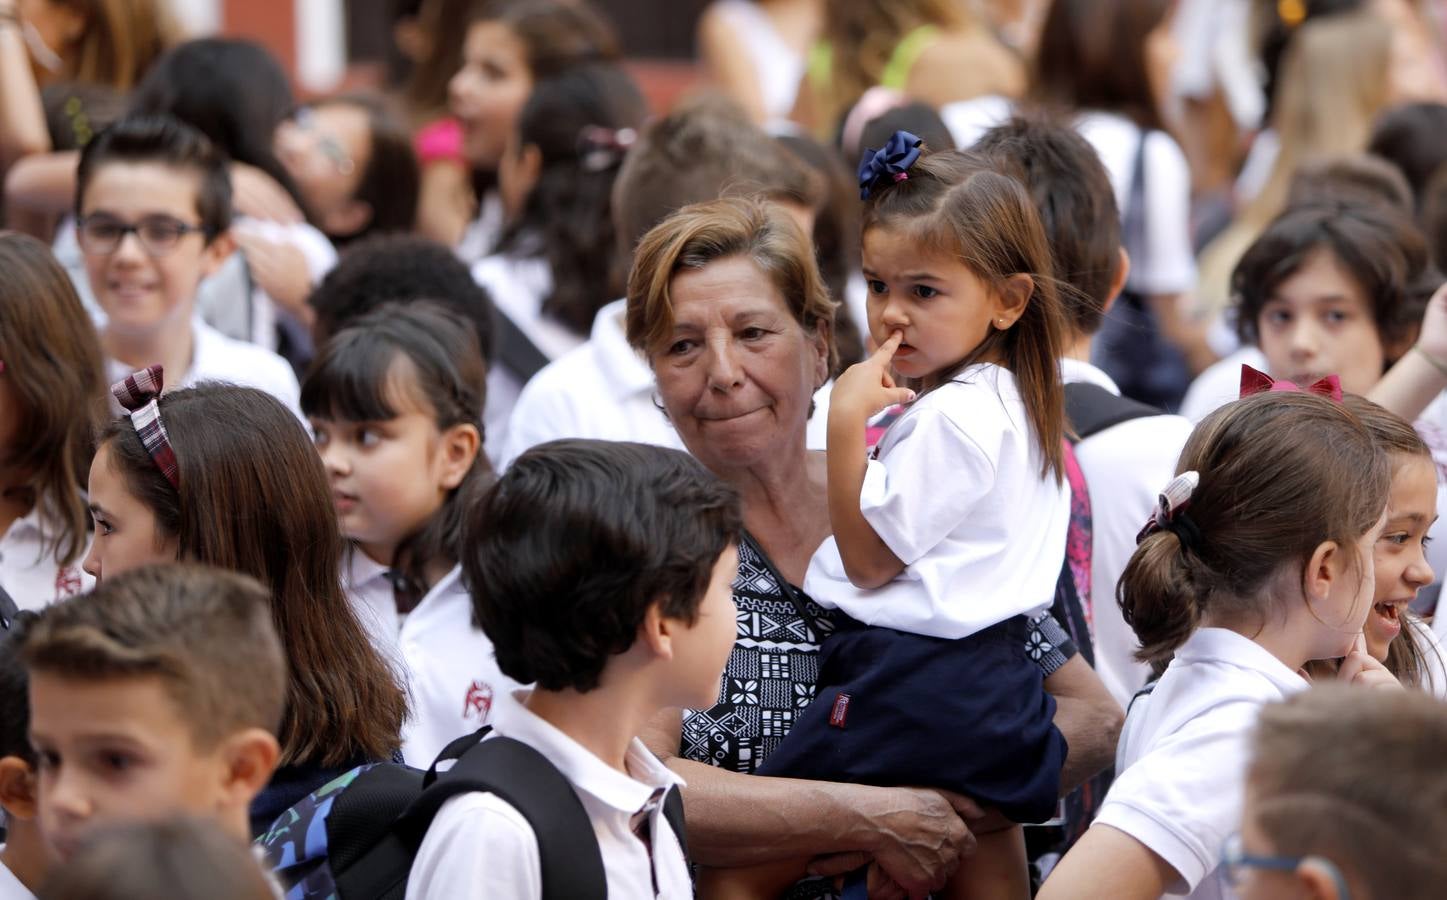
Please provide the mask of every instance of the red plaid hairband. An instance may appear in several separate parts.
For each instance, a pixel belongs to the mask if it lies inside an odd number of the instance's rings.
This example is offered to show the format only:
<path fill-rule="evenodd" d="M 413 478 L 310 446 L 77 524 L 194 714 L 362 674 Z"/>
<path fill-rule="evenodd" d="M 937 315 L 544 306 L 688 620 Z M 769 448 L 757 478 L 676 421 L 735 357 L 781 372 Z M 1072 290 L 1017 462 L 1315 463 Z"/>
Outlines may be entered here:
<path fill-rule="evenodd" d="M 153 365 L 129 376 L 111 386 L 111 392 L 122 408 L 126 410 L 136 431 L 152 460 L 173 487 L 179 490 L 178 466 L 175 454 L 160 415 L 159 400 L 163 383 L 163 369 L 161 365 Z"/>

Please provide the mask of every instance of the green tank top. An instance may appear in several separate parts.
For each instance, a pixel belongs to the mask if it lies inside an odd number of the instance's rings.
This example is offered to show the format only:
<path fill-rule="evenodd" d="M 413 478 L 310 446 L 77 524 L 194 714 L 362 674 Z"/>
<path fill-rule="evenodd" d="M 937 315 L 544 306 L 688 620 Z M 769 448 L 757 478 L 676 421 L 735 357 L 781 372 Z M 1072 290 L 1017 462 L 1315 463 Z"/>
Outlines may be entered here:
<path fill-rule="evenodd" d="M 939 30 L 935 25 L 921 25 L 910 31 L 899 41 L 886 64 L 881 75 L 879 86 L 898 91 L 904 91 L 914 66 L 924 51 L 937 37 Z M 830 81 L 833 67 L 833 47 L 826 41 L 819 41 L 810 48 L 808 63 L 809 80 L 816 89 L 820 89 Z"/>

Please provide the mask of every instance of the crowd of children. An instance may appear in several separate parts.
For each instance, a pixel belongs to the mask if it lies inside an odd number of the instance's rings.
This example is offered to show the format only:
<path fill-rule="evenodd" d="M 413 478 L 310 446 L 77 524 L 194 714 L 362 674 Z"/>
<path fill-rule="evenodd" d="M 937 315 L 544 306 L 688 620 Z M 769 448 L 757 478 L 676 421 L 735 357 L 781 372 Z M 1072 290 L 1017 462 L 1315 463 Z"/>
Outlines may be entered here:
<path fill-rule="evenodd" d="M 396 69 L 379 89 L 297 98 L 279 60 L 246 39 L 180 39 L 166 0 L 0 0 L 0 898 L 839 898 L 1427 900 L 1447 881 L 1447 614 L 1436 614 L 1447 541 L 1435 546 L 1447 464 L 1447 11 L 1411 0 L 1251 3 L 1244 0 L 715 0 L 697 24 L 704 88 L 662 106 L 605 14 L 585 0 L 412 0 L 395 4 Z"/>

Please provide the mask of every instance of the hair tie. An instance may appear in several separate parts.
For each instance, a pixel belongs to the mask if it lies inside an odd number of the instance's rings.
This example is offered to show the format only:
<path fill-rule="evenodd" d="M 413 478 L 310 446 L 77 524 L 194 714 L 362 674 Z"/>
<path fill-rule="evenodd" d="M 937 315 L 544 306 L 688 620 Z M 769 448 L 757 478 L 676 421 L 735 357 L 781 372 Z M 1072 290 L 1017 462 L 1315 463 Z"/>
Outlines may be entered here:
<path fill-rule="evenodd" d="M 637 133 L 633 128 L 613 129 L 601 126 L 591 125 L 583 128 L 579 134 L 578 143 L 578 155 L 582 168 L 589 172 L 600 172 L 619 165 L 626 153 L 636 143 Z"/>
<path fill-rule="evenodd" d="M 897 183 L 908 179 L 908 170 L 917 160 L 921 154 L 922 139 L 909 132 L 901 130 L 894 133 L 883 147 L 876 150 L 865 149 L 858 170 L 858 178 L 862 200 L 868 200 L 872 190 L 878 188 L 882 180 L 887 184 Z"/>
<path fill-rule="evenodd" d="M 136 431 L 153 462 L 174 488 L 179 489 L 177 459 L 162 420 L 158 403 L 163 384 L 163 368 L 160 364 L 138 371 L 111 386 L 111 392 L 122 408 L 126 410 Z"/>
<path fill-rule="evenodd" d="M 1137 535 L 1137 544 L 1141 543 L 1147 537 L 1159 531 L 1166 530 L 1175 533 L 1184 549 L 1195 550 L 1201 545 L 1203 537 L 1199 528 L 1185 511 L 1199 483 L 1199 474 L 1195 471 L 1187 471 L 1175 477 L 1157 497 L 1157 503 L 1151 518 Z"/>
<path fill-rule="evenodd" d="M 1278 380 L 1248 365 L 1242 365 L 1239 399 L 1262 393 L 1281 392 L 1288 393 L 1292 392 L 1309 393 L 1325 397 L 1338 404 L 1342 403 L 1343 395 L 1339 375 L 1329 375 L 1304 388 L 1288 380 Z"/>
<path fill-rule="evenodd" d="M 1278 18 L 1288 30 L 1294 29 L 1298 26 L 1307 18 L 1308 12 L 1303 0 L 1278 0 L 1276 6 Z"/>

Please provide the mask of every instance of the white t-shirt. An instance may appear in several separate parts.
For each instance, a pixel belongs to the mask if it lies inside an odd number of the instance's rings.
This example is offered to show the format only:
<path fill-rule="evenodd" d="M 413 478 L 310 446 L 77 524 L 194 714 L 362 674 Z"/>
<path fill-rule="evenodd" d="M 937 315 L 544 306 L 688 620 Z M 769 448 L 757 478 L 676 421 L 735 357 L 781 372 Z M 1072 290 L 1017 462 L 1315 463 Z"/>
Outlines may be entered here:
<path fill-rule="evenodd" d="M 760 91 L 766 116 L 770 122 L 785 122 L 793 111 L 799 87 L 805 72 L 805 59 L 781 37 L 767 14 L 753 0 L 717 0 L 711 6 L 728 21 L 735 34 L 736 41 L 750 59 Z"/>
<path fill-rule="evenodd" d="M 54 602 L 89 591 L 94 587 L 94 578 L 80 568 L 83 555 L 68 565 L 61 565 L 52 553 L 47 553 L 47 544 L 59 530 L 37 505 L 31 512 L 15 521 L 0 539 L 0 583 L 20 609 L 38 610 Z"/>
<path fill-rule="evenodd" d="M 500 449 L 498 464 L 500 470 L 527 449 L 554 439 L 577 438 L 639 442 L 685 450 L 677 433 L 662 410 L 656 405 L 654 376 L 646 361 L 627 343 L 623 319 L 627 301 L 619 299 L 602 308 L 596 316 L 588 340 L 539 371 L 523 389 L 513 409 Z M 832 380 L 814 394 L 815 408 L 807 426 L 806 441 L 809 449 L 823 449 L 826 443 L 828 408 Z"/>
<path fill-rule="evenodd" d="M 884 434 L 866 471 L 860 501 L 865 519 L 906 568 L 886 586 L 863 591 L 848 581 L 835 538 L 827 538 L 812 558 L 805 580 L 804 591 L 824 607 L 840 609 L 862 623 L 943 638 L 962 638 L 1020 614 L 1039 614 L 1051 605 L 1064 554 L 1069 517 L 1069 488 L 1051 474 L 1041 477 L 1043 457 L 1012 374 L 999 366 L 984 364 L 969 367 L 952 381 L 920 397 Z"/>
<path fill-rule="evenodd" d="M 1248 365 L 1260 371 L 1268 371 L 1268 364 L 1262 351 L 1255 346 L 1247 345 L 1207 367 L 1191 382 L 1181 406 L 1181 415 L 1194 423 L 1198 423 L 1221 406 L 1239 399 L 1242 365 Z"/>
<path fill-rule="evenodd" d="M 292 367 L 277 354 L 260 346 L 226 337 L 197 317 L 193 327 L 194 342 L 192 364 L 180 379 L 174 379 L 171 373 L 165 373 L 165 391 L 194 386 L 203 382 L 219 382 L 262 390 L 281 401 L 302 423 L 307 423 L 299 407 L 299 386 Z M 107 373 L 113 383 L 133 373 L 134 369 L 114 359 L 107 359 Z"/>
<path fill-rule="evenodd" d="M 553 318 L 544 316 L 542 310 L 544 300 L 551 291 L 553 281 L 550 267 L 544 259 L 493 255 L 480 260 L 471 268 L 472 278 L 488 291 L 499 316 L 505 316 L 525 334 L 546 358 L 555 360 L 582 344 L 584 339 Z M 487 453 L 495 465 L 500 462 L 510 415 L 525 384 L 516 374 L 494 358 L 490 361 L 484 417 Z"/>
<path fill-rule="evenodd" d="M 9 868 L 0 862 L 0 900 L 36 900 L 35 895 L 25 887 Z M 0 843 L 0 853 L 5 849 L 5 845 Z"/>
<path fill-rule="evenodd" d="M 376 647 L 402 669 L 410 695 L 411 713 L 402 731 L 402 750 L 405 763 L 425 770 L 448 743 L 489 723 L 497 699 L 520 686 L 499 670 L 490 639 L 473 624 L 471 596 L 462 583 L 460 566 L 455 567 L 434 586 L 407 616 L 398 614 L 392 584 L 386 576 L 387 569 L 354 548 L 347 553 L 345 586 L 350 602 Z"/>
<path fill-rule="evenodd" d="M 1200 628 L 1185 642 L 1151 694 L 1132 705 L 1117 755 L 1118 774 L 1095 820 L 1129 835 L 1164 859 L 1182 877 L 1167 893 L 1188 896 L 1195 900 L 1217 900 L 1234 896 L 1215 875 L 1224 841 L 1240 827 L 1250 734 L 1262 707 L 1306 688 L 1308 683 L 1265 649 L 1240 634 L 1221 628 Z"/>
<path fill-rule="evenodd" d="M 614 769 L 563 732 L 526 709 L 516 696 L 505 696 L 497 708 L 494 732 L 526 743 L 546 756 L 571 783 L 594 827 L 605 871 L 608 897 L 683 900 L 694 896 L 688 864 L 679 841 L 662 813 L 662 798 L 667 789 L 684 784 L 635 738 L 626 755 L 627 774 Z M 406 900 L 531 900 L 542 897 L 540 856 L 534 831 L 512 805 L 493 794 L 477 792 L 451 798 L 441 807 L 420 846 L 407 883 Z M 633 819 L 647 816 L 652 855 L 634 831 Z"/>
<path fill-rule="evenodd" d="M 1115 601 L 1115 587 L 1137 545 L 1136 537 L 1154 509 L 1156 498 L 1174 476 L 1180 452 L 1193 427 L 1191 422 L 1176 415 L 1158 415 L 1129 420 L 1105 429 L 1077 443 L 1075 455 L 1085 477 L 1091 499 L 1092 550 L 1091 587 L 1096 671 L 1117 701 L 1125 706 L 1148 678 L 1150 667 L 1133 659 L 1139 643 Z M 1119 389 L 1107 374 L 1089 363 L 1063 358 L 1062 373 L 1065 383 L 1081 382 L 1095 384 L 1119 396 Z"/>

